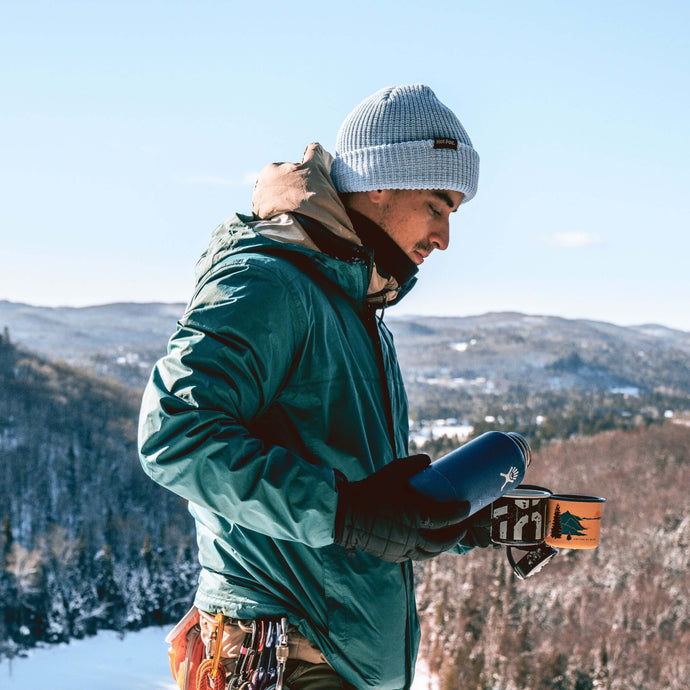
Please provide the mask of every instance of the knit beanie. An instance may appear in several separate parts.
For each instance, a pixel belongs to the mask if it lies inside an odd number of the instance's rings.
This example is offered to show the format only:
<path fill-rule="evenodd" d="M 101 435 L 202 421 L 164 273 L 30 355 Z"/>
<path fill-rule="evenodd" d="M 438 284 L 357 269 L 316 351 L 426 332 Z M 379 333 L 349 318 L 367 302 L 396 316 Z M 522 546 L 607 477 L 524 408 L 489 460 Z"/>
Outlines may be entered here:
<path fill-rule="evenodd" d="M 479 158 L 463 126 L 451 110 L 439 101 L 433 91 L 427 85 L 415 84 L 381 89 L 363 101 L 347 116 L 337 135 L 336 152 L 330 173 L 338 192 L 356 192 L 380 189 L 439 189 L 463 192 L 463 204 L 473 198 L 477 190 L 479 166 Z"/>

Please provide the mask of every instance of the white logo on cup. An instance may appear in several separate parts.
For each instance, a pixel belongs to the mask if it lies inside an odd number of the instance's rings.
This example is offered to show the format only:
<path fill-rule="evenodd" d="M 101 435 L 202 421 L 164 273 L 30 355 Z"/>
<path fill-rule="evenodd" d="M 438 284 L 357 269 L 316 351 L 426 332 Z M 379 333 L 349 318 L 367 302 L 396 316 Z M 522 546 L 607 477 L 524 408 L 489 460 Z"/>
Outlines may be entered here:
<path fill-rule="evenodd" d="M 518 477 L 519 473 L 517 467 L 511 467 L 508 473 L 499 473 L 499 475 L 505 479 L 505 481 L 501 488 L 501 492 L 508 483 L 514 483 Z"/>

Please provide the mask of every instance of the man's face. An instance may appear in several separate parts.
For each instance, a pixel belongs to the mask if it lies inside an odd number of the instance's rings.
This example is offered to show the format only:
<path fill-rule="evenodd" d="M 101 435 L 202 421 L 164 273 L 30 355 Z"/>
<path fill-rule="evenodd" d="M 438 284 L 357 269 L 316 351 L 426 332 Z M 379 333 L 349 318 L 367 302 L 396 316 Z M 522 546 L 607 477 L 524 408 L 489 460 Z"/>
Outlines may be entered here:
<path fill-rule="evenodd" d="M 456 211 L 462 200 L 463 194 L 457 191 L 441 190 L 383 190 L 369 194 L 374 207 L 373 220 L 381 226 L 415 264 L 419 265 L 435 249 L 445 250 L 449 244 L 449 215 Z"/>

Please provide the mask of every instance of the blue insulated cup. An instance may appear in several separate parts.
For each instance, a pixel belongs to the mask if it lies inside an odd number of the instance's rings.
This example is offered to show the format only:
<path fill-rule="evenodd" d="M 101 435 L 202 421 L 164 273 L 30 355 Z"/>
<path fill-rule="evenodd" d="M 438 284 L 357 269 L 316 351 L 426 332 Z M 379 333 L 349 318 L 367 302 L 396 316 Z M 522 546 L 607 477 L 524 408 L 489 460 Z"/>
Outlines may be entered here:
<path fill-rule="evenodd" d="M 413 488 L 442 502 L 455 501 L 467 501 L 470 505 L 468 516 L 472 515 L 521 483 L 531 459 L 531 454 L 529 446 L 523 437 L 513 432 L 489 431 L 437 460 L 412 478 L 409 483 Z"/>

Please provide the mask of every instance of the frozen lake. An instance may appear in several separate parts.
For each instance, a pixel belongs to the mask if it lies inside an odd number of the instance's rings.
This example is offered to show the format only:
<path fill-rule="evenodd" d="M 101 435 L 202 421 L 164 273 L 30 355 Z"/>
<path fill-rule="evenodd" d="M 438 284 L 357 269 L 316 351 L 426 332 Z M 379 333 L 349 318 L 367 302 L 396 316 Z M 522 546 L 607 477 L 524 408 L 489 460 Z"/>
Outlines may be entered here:
<path fill-rule="evenodd" d="M 85 681 L 102 690 L 178 690 L 170 672 L 167 653 L 167 645 L 163 640 L 169 628 L 153 627 L 125 635 L 121 640 L 115 632 L 103 631 L 94 637 L 32 650 L 29 657 L 13 659 L 11 663 L 6 659 L 0 660 L 0 687 L 4 690 L 46 687 L 55 690 L 74 690 L 83 686 Z"/>

